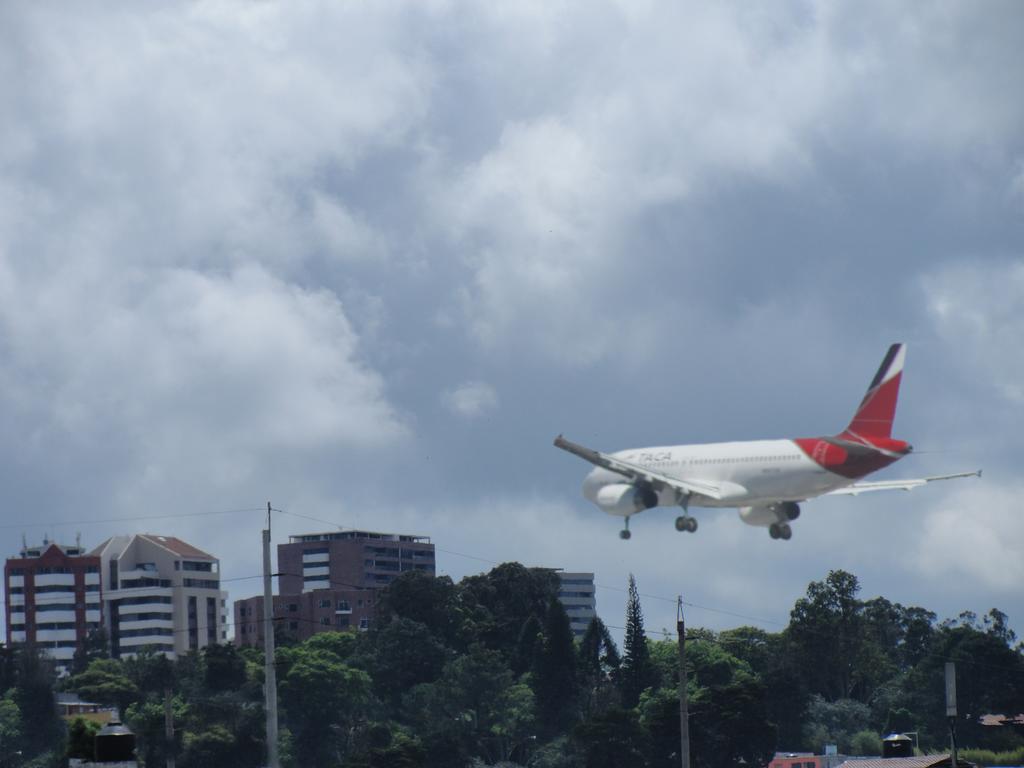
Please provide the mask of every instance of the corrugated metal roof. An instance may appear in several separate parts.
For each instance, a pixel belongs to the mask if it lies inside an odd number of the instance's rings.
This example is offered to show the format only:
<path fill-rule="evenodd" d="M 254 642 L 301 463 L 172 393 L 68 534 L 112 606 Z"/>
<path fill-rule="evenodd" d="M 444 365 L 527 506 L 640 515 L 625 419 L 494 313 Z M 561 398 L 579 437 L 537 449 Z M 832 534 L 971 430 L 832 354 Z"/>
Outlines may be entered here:
<path fill-rule="evenodd" d="M 837 768 L 931 768 L 935 766 L 951 766 L 951 755 L 943 754 L 896 758 L 876 758 L 848 760 L 840 764 Z M 958 758 L 958 766 L 966 766 L 973 767 L 974 764 Z"/>

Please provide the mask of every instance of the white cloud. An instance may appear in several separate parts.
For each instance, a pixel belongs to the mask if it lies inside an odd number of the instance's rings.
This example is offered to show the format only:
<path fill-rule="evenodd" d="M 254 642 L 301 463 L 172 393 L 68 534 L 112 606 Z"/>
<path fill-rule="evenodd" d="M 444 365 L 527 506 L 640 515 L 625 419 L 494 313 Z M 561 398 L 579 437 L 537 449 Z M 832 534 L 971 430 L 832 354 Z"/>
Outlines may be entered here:
<path fill-rule="evenodd" d="M 945 266 L 925 276 L 922 281 L 928 311 L 938 333 L 948 345 L 959 366 L 983 387 L 993 389 L 1012 402 L 1018 404 L 1024 402 L 1024 356 L 1018 354 L 1020 339 L 1024 337 L 1024 261 L 1016 258 L 1000 262 L 966 261 Z"/>
<path fill-rule="evenodd" d="M 927 577 L 939 578 L 947 582 L 959 581 L 1005 599 L 1019 594 L 1019 586 L 1024 579 L 1024 521 L 1019 512 L 1020 500 L 1024 495 L 1024 486 L 1014 482 L 1001 484 L 986 477 L 982 482 L 965 484 L 929 507 L 919 534 L 913 538 L 913 562 L 916 569 Z"/>
<path fill-rule="evenodd" d="M 492 410 L 498 406 L 498 397 L 494 388 L 483 382 L 471 381 L 463 384 L 452 390 L 446 390 L 442 395 L 442 401 L 447 408 L 458 415 L 472 419 Z"/>

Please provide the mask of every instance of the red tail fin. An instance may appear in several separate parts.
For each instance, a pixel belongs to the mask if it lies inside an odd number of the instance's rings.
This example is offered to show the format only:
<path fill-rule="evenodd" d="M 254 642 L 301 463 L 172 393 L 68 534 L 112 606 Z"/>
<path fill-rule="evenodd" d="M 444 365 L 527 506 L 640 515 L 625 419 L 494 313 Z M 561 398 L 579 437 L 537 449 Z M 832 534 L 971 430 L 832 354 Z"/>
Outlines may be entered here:
<path fill-rule="evenodd" d="M 846 432 L 863 437 L 891 437 L 892 428 L 906 352 L 905 344 L 892 344 L 868 389 Z"/>

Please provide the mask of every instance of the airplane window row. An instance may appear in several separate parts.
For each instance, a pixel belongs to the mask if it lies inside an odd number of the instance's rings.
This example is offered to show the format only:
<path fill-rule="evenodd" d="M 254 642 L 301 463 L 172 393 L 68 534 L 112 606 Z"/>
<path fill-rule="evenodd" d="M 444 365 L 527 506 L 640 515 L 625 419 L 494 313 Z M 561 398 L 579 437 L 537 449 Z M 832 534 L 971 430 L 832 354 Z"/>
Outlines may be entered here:
<path fill-rule="evenodd" d="M 650 462 L 641 462 L 648 465 L 663 465 L 667 464 L 676 465 L 688 464 L 693 465 L 722 464 L 729 464 L 751 462 L 778 461 L 792 461 L 799 460 L 799 455 L 782 455 L 780 456 L 766 456 L 731 458 L 685 459 L 673 460 L 661 460 Z"/>

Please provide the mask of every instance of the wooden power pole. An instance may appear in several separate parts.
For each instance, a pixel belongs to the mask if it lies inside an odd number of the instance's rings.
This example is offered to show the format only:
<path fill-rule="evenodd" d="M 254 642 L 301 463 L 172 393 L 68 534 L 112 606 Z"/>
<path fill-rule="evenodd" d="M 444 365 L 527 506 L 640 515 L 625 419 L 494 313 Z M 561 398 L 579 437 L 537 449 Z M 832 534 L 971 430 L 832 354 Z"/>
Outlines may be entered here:
<path fill-rule="evenodd" d="M 267 502 L 267 527 L 262 531 L 263 553 L 263 583 L 264 587 L 263 612 L 263 626 L 265 657 L 265 699 L 266 721 L 267 762 L 269 768 L 280 768 L 278 754 L 278 726 L 274 636 L 271 555 L 270 547 L 271 537 L 271 504 Z"/>
<path fill-rule="evenodd" d="M 679 698 L 680 720 L 680 733 L 681 741 L 680 746 L 681 768 L 690 768 L 690 751 L 688 717 L 688 681 L 685 654 L 685 627 L 681 595 L 677 600 L 677 624 L 679 667 Z"/>

